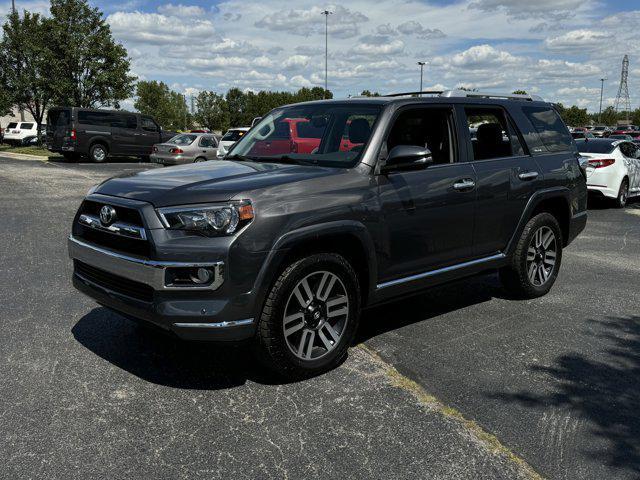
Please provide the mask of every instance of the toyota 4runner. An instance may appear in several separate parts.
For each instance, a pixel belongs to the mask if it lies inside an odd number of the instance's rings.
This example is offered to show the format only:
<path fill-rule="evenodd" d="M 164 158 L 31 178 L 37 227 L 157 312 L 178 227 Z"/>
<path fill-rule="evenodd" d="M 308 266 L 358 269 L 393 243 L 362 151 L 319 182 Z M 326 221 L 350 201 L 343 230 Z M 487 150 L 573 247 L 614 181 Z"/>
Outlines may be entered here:
<path fill-rule="evenodd" d="M 290 376 L 304 376 L 330 369 L 344 359 L 358 326 L 361 309 L 441 283 L 496 269 L 505 287 L 517 297 L 532 298 L 546 294 L 557 279 L 564 248 L 585 228 L 587 195 L 584 164 L 567 129 L 551 104 L 530 96 L 451 91 L 377 98 L 321 101 L 284 106 L 270 112 L 232 147 L 225 160 L 156 170 L 110 179 L 91 189 L 75 217 L 67 248 L 74 264 L 73 285 L 99 303 L 133 319 L 154 324 L 186 340 L 251 341 L 262 360 L 275 369 Z M 284 153 L 278 135 L 291 119 L 305 119 L 320 139 L 316 148 L 304 153 L 293 147 Z"/>

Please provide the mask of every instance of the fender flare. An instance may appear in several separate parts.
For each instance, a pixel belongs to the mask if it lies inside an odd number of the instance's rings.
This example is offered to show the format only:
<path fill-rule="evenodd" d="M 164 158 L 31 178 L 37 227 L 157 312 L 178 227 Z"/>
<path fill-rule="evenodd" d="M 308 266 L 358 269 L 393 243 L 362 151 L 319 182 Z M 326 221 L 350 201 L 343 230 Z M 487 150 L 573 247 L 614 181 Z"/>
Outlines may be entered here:
<path fill-rule="evenodd" d="M 376 249 L 372 238 L 366 226 L 359 221 L 351 220 L 343 220 L 322 223 L 296 229 L 286 233 L 278 238 L 269 252 L 255 280 L 256 296 L 256 315 L 259 315 L 269 289 L 283 265 L 284 261 L 291 250 L 301 243 L 311 240 L 316 241 L 326 237 L 348 234 L 356 238 L 360 243 L 363 249 L 368 268 L 368 290 L 362 298 L 368 298 L 375 289 L 377 273 Z"/>
<path fill-rule="evenodd" d="M 530 197 L 521 216 L 517 226 L 507 245 L 504 253 L 508 256 L 512 255 L 516 247 L 518 241 L 523 231 L 533 212 L 541 202 L 550 199 L 561 198 L 566 201 L 569 212 L 571 217 L 570 203 L 571 193 L 570 189 L 566 187 L 554 187 L 537 191 Z M 566 241 L 568 239 L 562 239 Z"/>

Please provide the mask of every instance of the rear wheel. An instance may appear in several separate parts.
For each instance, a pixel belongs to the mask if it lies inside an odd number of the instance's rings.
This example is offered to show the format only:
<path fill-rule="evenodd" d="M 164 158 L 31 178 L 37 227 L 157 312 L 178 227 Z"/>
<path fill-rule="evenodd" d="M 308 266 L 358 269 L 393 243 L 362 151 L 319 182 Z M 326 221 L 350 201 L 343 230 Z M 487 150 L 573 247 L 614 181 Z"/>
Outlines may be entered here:
<path fill-rule="evenodd" d="M 356 331 L 360 312 L 360 291 L 356 275 L 350 264 L 341 255 L 325 253 L 312 255 L 293 262 L 282 272 L 271 289 L 265 302 L 258 327 L 256 343 L 259 356 L 268 367 L 285 376 L 293 378 L 307 377 L 321 373 L 335 367 L 343 361 Z"/>
<path fill-rule="evenodd" d="M 198 163 L 207 161 L 207 159 L 203 157 L 197 157 L 194 161 L 194 163 Z"/>
<path fill-rule="evenodd" d="M 562 234 L 558 223 L 555 217 L 548 213 L 541 213 L 529 220 L 523 231 L 511 260 L 511 264 L 500 270 L 500 278 L 505 288 L 514 295 L 521 298 L 534 298 L 544 295 L 551 289 L 558 275 L 562 256 Z"/>
<path fill-rule="evenodd" d="M 102 144 L 98 143 L 93 145 L 90 149 L 89 156 L 92 162 L 97 163 L 102 163 L 107 160 L 108 151 L 106 146 Z"/>
<path fill-rule="evenodd" d="M 627 178 L 624 178 L 620 186 L 618 195 L 615 200 L 615 204 L 616 208 L 625 208 L 628 198 L 629 190 L 629 183 Z"/>

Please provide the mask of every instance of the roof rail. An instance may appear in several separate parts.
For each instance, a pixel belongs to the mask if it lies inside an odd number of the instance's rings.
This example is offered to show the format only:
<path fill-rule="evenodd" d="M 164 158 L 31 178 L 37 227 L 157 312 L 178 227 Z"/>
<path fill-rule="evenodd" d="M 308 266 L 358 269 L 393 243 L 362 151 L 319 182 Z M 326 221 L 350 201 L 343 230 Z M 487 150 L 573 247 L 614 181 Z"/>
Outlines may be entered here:
<path fill-rule="evenodd" d="M 508 99 L 530 101 L 545 101 L 542 97 L 536 95 L 522 94 L 508 94 L 459 90 L 433 91 L 419 91 L 395 93 L 383 95 L 385 97 L 416 96 L 427 95 L 437 95 L 443 97 L 455 97 L 478 98 Z"/>
<path fill-rule="evenodd" d="M 443 94 L 443 91 L 439 90 L 433 90 L 431 91 L 420 91 L 404 92 L 394 93 L 382 95 L 384 97 L 394 97 L 407 96 L 411 96 L 415 95 L 416 96 L 428 94 L 429 95 L 439 95 Z"/>
<path fill-rule="evenodd" d="M 479 98 L 513 99 L 529 101 L 544 101 L 541 97 L 536 95 L 522 94 L 504 94 L 500 93 L 484 92 L 460 90 L 450 90 L 443 92 L 441 96 L 446 97 L 456 97 Z"/>

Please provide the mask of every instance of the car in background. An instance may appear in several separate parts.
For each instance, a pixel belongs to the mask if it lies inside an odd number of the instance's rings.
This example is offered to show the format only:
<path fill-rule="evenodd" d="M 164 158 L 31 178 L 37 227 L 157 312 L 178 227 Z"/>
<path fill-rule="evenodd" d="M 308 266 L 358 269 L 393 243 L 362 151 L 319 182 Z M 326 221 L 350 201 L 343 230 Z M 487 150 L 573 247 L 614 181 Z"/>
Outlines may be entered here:
<path fill-rule="evenodd" d="M 612 134 L 617 135 L 628 135 L 634 138 L 640 137 L 640 127 L 633 125 L 619 125 L 613 130 Z"/>
<path fill-rule="evenodd" d="M 218 140 L 213 134 L 205 133 L 187 133 L 177 135 L 164 143 L 154 145 L 152 151 L 150 158 L 151 162 L 166 165 L 175 165 L 189 163 L 194 163 L 217 159 Z"/>
<path fill-rule="evenodd" d="M 250 130 L 250 127 L 237 127 L 233 128 L 230 128 L 224 135 L 219 142 L 217 154 L 218 158 L 224 157 L 232 146 Z"/>
<path fill-rule="evenodd" d="M 149 158 L 154 144 L 161 143 L 175 136 L 175 132 L 164 131 L 160 125 L 150 116 L 132 112 L 71 107 L 54 107 L 49 110 L 47 118 L 46 145 L 50 151 L 61 154 L 68 160 L 78 160 L 83 157 L 87 157 L 93 162 L 100 163 L 111 157 L 134 156 L 145 160 Z"/>
<path fill-rule="evenodd" d="M 578 150 L 582 156 L 588 158 L 588 165 L 586 171 L 588 192 L 613 200 L 617 208 L 624 208 L 629 197 L 640 195 L 640 147 L 631 141 L 608 138 L 606 139 L 582 140 L 576 140 Z"/>
<path fill-rule="evenodd" d="M 7 125 L 3 141 L 5 143 L 17 146 L 20 145 L 24 145 L 25 139 L 32 137 L 37 137 L 37 122 L 12 122 Z"/>
<path fill-rule="evenodd" d="M 610 130 L 608 127 L 600 125 L 596 125 L 598 126 L 594 126 L 591 132 L 595 137 L 602 138 L 608 136 L 609 133 L 610 135 Z"/>
<path fill-rule="evenodd" d="M 620 140 L 631 141 L 634 139 L 631 135 L 627 134 L 613 134 L 608 137 L 609 139 Z"/>
<path fill-rule="evenodd" d="M 191 133 L 210 133 L 210 130 L 206 128 L 202 128 L 200 129 L 192 129 L 188 132 Z"/>
<path fill-rule="evenodd" d="M 588 131 L 575 131 L 571 133 L 571 136 L 575 139 L 587 139 L 596 138 L 594 134 Z"/>

